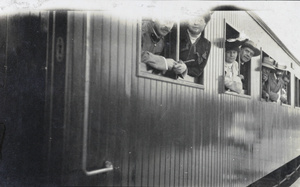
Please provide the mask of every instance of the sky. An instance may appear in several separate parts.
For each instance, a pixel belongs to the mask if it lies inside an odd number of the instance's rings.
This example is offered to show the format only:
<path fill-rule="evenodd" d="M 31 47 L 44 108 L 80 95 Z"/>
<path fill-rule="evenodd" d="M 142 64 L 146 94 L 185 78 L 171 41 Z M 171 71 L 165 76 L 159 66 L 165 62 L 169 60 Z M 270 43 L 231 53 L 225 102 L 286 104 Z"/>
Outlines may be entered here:
<path fill-rule="evenodd" d="M 145 10 L 143 8 L 151 6 L 158 6 L 171 8 L 176 12 L 177 9 L 183 6 L 194 7 L 198 7 L 200 2 L 202 8 L 205 10 L 220 5 L 232 5 L 249 10 L 254 11 L 271 29 L 286 46 L 296 58 L 300 61 L 300 38 L 298 37 L 300 32 L 300 1 L 226 1 L 115 1 L 93 0 L 0 0 L 0 13 L 23 11 L 24 10 L 36 10 L 59 9 L 63 8 L 79 10 L 98 10 L 103 8 L 120 10 L 120 12 L 136 15 Z"/>

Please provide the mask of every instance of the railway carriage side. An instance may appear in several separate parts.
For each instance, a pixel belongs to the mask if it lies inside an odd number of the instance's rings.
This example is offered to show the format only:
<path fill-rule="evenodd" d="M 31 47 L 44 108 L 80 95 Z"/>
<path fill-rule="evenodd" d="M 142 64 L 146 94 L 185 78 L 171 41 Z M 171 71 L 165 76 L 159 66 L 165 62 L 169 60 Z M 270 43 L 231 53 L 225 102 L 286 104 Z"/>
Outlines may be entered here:
<path fill-rule="evenodd" d="M 141 29 L 142 17 L 127 16 L 106 11 L 50 11 L 43 15 L 47 17 L 47 53 L 45 57 L 45 118 L 43 135 L 44 155 L 47 159 L 43 161 L 45 168 L 45 183 L 59 185 L 139 186 L 247 186 L 298 156 L 299 128 L 300 113 L 299 104 L 300 64 L 274 34 L 270 32 L 269 28 L 251 12 L 239 11 L 215 11 L 203 34 L 211 43 L 211 51 L 201 81 L 179 79 L 177 80 L 152 74 L 141 69 Z M 225 40 L 234 37 L 246 36 L 256 43 L 260 51 L 260 55 L 252 58 L 249 70 L 249 83 L 241 95 L 226 91 L 224 85 Z M 287 86 L 288 98 L 286 104 L 266 102 L 262 98 L 262 62 L 265 57 L 271 57 L 276 61 L 287 65 L 287 75 L 290 81 Z"/>
<path fill-rule="evenodd" d="M 299 155 L 297 150 L 299 110 L 294 108 L 294 79 L 290 83 L 290 100 L 288 104 L 266 103 L 261 98 L 261 64 L 264 53 L 281 62 L 292 63 L 295 68 L 287 67 L 291 77 L 296 76 L 295 66 L 298 67 L 298 63 L 278 45 L 277 41 L 258 24 L 251 15 L 243 11 L 219 11 L 214 13 L 205 31 L 206 37 L 213 43 L 209 60 L 204 72 L 203 84 L 193 83 L 182 80 L 175 80 L 140 71 L 141 19 L 129 18 L 97 12 L 79 14 L 68 12 L 67 57 L 66 63 L 67 67 L 66 93 L 65 126 L 63 140 L 64 173 L 63 184 L 85 184 L 153 186 L 233 186 L 248 185 Z M 261 55 L 251 59 L 251 82 L 249 90 L 241 95 L 225 92 L 223 86 L 224 39 L 227 33 L 245 34 L 261 47 Z M 98 171 L 106 160 L 113 163 L 114 171 L 103 174 L 87 176 L 82 172 L 70 172 L 76 171 L 84 166 L 83 170 L 87 172 Z"/>

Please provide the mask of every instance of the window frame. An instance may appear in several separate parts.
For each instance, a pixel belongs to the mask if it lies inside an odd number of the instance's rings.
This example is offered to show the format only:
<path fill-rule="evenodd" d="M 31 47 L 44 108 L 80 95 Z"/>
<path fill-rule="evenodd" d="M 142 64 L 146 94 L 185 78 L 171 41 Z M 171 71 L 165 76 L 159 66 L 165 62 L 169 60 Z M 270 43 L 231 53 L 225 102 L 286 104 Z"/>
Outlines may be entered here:
<path fill-rule="evenodd" d="M 292 75 L 290 71 L 288 69 L 284 72 L 287 72 L 288 76 L 289 74 L 289 79 L 290 81 L 288 85 L 287 86 L 287 99 L 288 103 L 284 103 L 280 101 L 280 104 L 283 106 L 292 106 L 292 98 L 291 100 L 292 95 L 291 93 L 292 89 L 291 80 L 292 82 L 291 78 L 291 74 Z"/>
<path fill-rule="evenodd" d="M 224 23 L 223 44 L 223 55 L 222 72 L 222 83 L 219 85 L 222 85 L 222 88 L 218 89 L 222 92 L 221 93 L 228 95 L 232 95 L 248 99 L 251 99 L 252 97 L 251 92 L 249 95 L 242 93 L 244 94 L 240 94 L 230 91 L 226 91 L 225 88 L 225 82 L 224 84 L 225 76 L 225 64 L 226 54 L 225 43 L 227 39 L 226 37 L 227 31 L 226 26 L 227 28 L 227 24 L 228 25 L 234 29 L 234 30 L 240 34 L 241 32 L 229 21 L 224 18 Z M 239 53 L 237 59 L 238 57 L 239 68 L 240 66 L 240 62 L 239 57 L 240 53 Z M 251 89 L 251 84 L 250 85 L 250 91 Z M 250 73 L 251 74 L 251 68 L 250 70 Z M 251 80 L 251 75 L 250 78 Z M 251 81 L 250 79 L 250 83 Z M 239 70 L 240 72 L 240 69 Z"/>
<path fill-rule="evenodd" d="M 260 70 L 260 101 L 263 102 L 275 104 L 277 104 L 277 101 L 276 103 L 274 102 L 268 102 L 263 98 L 262 97 L 262 92 L 263 90 L 262 85 L 263 87 L 262 82 L 262 68 L 263 58 L 267 56 L 265 56 L 266 54 L 269 58 L 270 56 L 273 60 L 274 59 L 274 64 L 276 61 L 274 58 L 273 58 L 266 52 L 261 48 L 261 55 Z"/>
<path fill-rule="evenodd" d="M 294 83 L 295 88 L 294 92 L 295 91 L 294 105 L 296 109 L 297 108 L 300 109 L 300 78 L 298 78 L 298 77 L 294 75 L 295 85 Z M 297 99 L 298 97 L 298 101 L 297 103 Z"/>
<path fill-rule="evenodd" d="M 290 71 L 289 72 L 288 67 L 285 72 L 287 72 L 289 74 L 290 80 L 287 91 L 288 92 L 287 96 L 288 94 L 288 104 L 286 104 L 280 101 L 281 102 L 266 102 L 262 97 L 262 66 L 263 58 L 265 57 L 269 57 L 273 59 L 274 61 L 274 67 L 277 61 L 278 62 L 276 59 L 271 56 L 265 51 L 261 48 L 261 55 L 260 72 L 260 101 L 263 102 L 269 103 L 272 104 L 276 104 L 276 105 L 278 104 L 282 106 L 291 107 L 292 105 L 292 101 L 291 97 L 292 97 L 291 93 L 292 89 L 290 88 L 292 88 L 291 81 L 291 75 L 292 75 Z"/>
<path fill-rule="evenodd" d="M 140 67 L 141 61 L 141 52 L 142 32 L 142 17 L 140 17 L 137 21 L 137 41 L 136 46 L 137 44 L 137 49 L 136 60 L 137 58 L 136 67 L 136 73 L 137 77 L 160 81 L 168 83 L 172 83 L 174 84 L 186 86 L 200 89 L 204 89 L 204 82 L 203 80 L 203 84 L 195 83 L 196 82 L 187 81 L 183 79 L 174 79 L 167 77 L 162 76 L 153 74 L 148 72 L 142 71 Z M 179 38 L 180 32 L 180 25 L 179 21 L 176 23 L 177 27 L 177 39 Z M 179 52 L 179 46 L 176 46 L 176 52 Z M 175 55 L 179 57 L 179 53 Z"/>

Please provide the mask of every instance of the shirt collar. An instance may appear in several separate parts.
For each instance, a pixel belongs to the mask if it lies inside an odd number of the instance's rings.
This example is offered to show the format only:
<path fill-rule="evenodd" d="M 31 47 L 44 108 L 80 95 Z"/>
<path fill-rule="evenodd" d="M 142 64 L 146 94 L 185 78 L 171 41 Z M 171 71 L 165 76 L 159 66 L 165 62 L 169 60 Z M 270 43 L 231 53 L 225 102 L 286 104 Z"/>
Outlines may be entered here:
<path fill-rule="evenodd" d="M 197 37 L 192 36 L 189 30 L 187 28 L 187 30 L 191 43 L 194 44 L 199 37 L 200 39 L 201 33 L 196 36 Z"/>
<path fill-rule="evenodd" d="M 229 63 L 225 61 L 225 66 L 231 67 L 233 64 L 234 63 Z"/>

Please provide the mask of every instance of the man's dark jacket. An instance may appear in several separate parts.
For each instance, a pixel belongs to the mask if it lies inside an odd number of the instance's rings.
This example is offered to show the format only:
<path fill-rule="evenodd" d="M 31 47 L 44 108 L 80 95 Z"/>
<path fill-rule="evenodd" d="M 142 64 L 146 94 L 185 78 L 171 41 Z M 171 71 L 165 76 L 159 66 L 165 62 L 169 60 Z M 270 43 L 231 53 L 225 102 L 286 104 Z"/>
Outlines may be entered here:
<path fill-rule="evenodd" d="M 180 60 L 185 61 L 193 59 L 196 61 L 188 62 L 186 63 L 188 70 L 188 75 L 198 78 L 202 75 L 208 59 L 210 52 L 211 46 L 211 42 L 205 38 L 204 37 L 204 33 L 202 32 L 201 36 L 196 40 L 194 44 L 191 43 L 188 32 L 187 31 L 187 27 L 181 27 L 180 30 L 180 45 L 179 52 L 180 50 L 179 58 Z M 170 51 L 165 51 L 167 57 L 169 57 L 175 59 L 176 57 L 176 28 L 171 32 L 169 37 L 165 38 L 166 42 L 165 43 L 165 50 L 169 50 Z M 172 78 L 176 78 L 176 75 L 174 73 L 166 75 Z"/>

